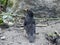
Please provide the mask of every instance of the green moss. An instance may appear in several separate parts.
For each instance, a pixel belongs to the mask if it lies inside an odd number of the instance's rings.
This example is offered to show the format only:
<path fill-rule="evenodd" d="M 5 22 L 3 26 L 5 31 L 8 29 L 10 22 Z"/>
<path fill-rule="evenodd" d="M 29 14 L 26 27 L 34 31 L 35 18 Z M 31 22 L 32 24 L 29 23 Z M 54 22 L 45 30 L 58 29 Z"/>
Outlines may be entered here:
<path fill-rule="evenodd" d="M 4 7 L 5 5 L 7 0 L 0 0 L 0 5 L 1 3 Z M 13 3 L 8 0 L 8 2 L 7 6 L 11 7 L 13 4 Z"/>
<path fill-rule="evenodd" d="M 1 17 L 0 19 L 0 25 L 4 24 L 3 23 L 3 21 Z"/>
<path fill-rule="evenodd" d="M 13 3 L 9 1 L 8 4 L 9 7 L 12 7 Z"/>

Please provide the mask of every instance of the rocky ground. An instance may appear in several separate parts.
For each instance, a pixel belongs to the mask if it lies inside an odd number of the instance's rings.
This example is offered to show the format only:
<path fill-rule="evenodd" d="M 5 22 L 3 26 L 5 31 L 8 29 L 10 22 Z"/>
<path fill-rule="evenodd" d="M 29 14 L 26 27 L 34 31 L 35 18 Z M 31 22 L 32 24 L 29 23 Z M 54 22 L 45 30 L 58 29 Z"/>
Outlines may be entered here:
<path fill-rule="evenodd" d="M 13 26 L 9 28 L 5 29 L 2 28 L 0 31 L 0 45 L 54 45 L 52 44 L 48 41 L 45 39 L 45 34 L 47 33 L 51 33 L 55 31 L 56 29 L 59 33 L 60 31 L 59 32 L 60 28 L 60 24 L 58 20 L 57 22 L 56 21 L 53 21 L 48 23 L 50 24 L 45 26 L 36 27 L 36 33 L 40 33 L 36 35 L 36 39 L 34 43 L 29 43 L 28 39 L 24 36 L 26 35 L 24 28 L 22 27 L 17 26 Z M 38 24 L 39 26 L 40 24 L 41 23 Z M 54 22 L 55 22 L 56 22 L 55 24 Z M 41 24 L 41 25 L 42 25 L 43 24 Z"/>

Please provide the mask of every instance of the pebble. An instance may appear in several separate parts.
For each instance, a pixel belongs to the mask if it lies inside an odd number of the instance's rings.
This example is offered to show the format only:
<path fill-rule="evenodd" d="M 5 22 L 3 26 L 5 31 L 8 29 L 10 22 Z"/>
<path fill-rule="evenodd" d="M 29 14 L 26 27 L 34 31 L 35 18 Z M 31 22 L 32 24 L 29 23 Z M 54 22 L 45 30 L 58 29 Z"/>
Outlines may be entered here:
<path fill-rule="evenodd" d="M 11 22 L 8 23 L 9 26 L 13 26 L 15 24 Z"/>
<path fill-rule="evenodd" d="M 6 38 L 7 37 L 3 36 L 2 35 L 1 40 L 5 40 Z"/>

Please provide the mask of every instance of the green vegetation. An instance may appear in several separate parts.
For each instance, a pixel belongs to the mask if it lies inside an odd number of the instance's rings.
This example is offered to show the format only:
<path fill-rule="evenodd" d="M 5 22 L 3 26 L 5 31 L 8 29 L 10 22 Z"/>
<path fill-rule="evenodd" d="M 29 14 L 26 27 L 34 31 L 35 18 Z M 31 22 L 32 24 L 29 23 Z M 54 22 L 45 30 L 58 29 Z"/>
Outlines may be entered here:
<path fill-rule="evenodd" d="M 14 4 L 9 0 L 0 0 L 0 4 L 4 6 L 9 6 L 10 7 Z"/>
<path fill-rule="evenodd" d="M 23 14 L 21 15 L 21 13 L 24 13 L 24 11 L 22 11 L 23 10 L 23 8 L 21 9 L 18 7 L 20 3 L 19 0 L 0 0 L 0 5 L 2 5 L 4 8 L 5 9 L 5 13 L 3 13 L 3 11 L 1 11 L 2 13 L 0 14 L 0 24 L 3 23 L 4 20 L 3 20 L 3 16 L 9 15 L 8 17 L 10 16 L 13 17 L 13 18 L 16 17 L 16 13 L 14 15 L 13 12 L 17 12 L 18 13 L 17 16 L 19 18 L 20 16 L 23 17 Z M 42 21 L 53 21 L 53 20 L 59 20 L 60 18 L 47 18 L 46 16 L 45 18 L 41 18 L 41 16 L 43 17 L 42 15 L 44 15 L 44 14 L 41 15 L 41 14 L 40 15 L 37 14 L 37 15 L 33 15 L 39 18 L 35 18 L 36 20 L 42 20 Z M 8 6 L 8 10 L 10 7 L 12 9 L 11 12 L 8 13 L 6 10 Z M 41 10 L 39 11 L 44 12 L 44 10 L 42 9 L 43 7 L 40 7 L 41 8 Z M 53 13 L 55 9 L 55 8 L 54 9 L 51 9 L 51 11 Z M 48 7 L 44 7 L 44 8 L 46 8 L 46 9 L 48 8 L 49 9 Z M 22 6 L 22 4 L 21 4 L 22 8 L 24 5 Z M 19 8 L 18 10 L 17 8 Z M 38 12 L 35 10 L 36 12 Z M 41 11 L 41 10 L 43 10 L 43 11 Z M 14 10 L 12 11 L 12 10 Z M 23 2 L 24 3 L 24 2 Z M 15 5 L 16 4 L 16 5 Z M 37 7 L 38 8 L 38 7 Z M 16 8 L 16 9 L 15 9 Z M 17 11 L 18 11 L 18 12 Z M 46 12 L 46 11 L 45 12 Z M 47 12 L 48 13 L 48 12 Z M 13 20 L 13 19 L 12 20 Z"/>
<path fill-rule="evenodd" d="M 4 24 L 3 23 L 3 21 L 1 17 L 0 19 L 0 25 Z"/>

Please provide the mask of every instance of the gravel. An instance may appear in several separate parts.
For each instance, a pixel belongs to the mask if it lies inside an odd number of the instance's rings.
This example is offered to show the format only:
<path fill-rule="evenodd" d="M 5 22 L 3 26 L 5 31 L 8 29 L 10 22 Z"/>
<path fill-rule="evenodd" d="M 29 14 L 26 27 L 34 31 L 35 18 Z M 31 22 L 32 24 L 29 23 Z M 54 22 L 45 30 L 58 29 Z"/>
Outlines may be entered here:
<path fill-rule="evenodd" d="M 26 33 L 24 29 L 22 28 L 24 27 L 19 27 L 13 26 L 7 29 L 1 29 L 0 31 L 3 32 L 2 34 L 3 38 L 5 35 L 5 39 L 4 37 L 5 40 L 1 40 L 1 36 L 0 39 L 0 45 L 55 45 L 53 44 L 52 44 L 48 41 L 45 39 L 45 34 L 48 33 L 54 32 L 56 29 L 59 33 L 60 31 L 59 32 L 60 28 L 60 23 L 55 23 L 57 24 L 53 24 L 45 27 L 36 27 L 36 33 L 40 33 L 38 34 L 36 34 L 36 39 L 34 43 L 30 43 L 28 39 L 25 37 Z M 39 25 L 40 25 L 40 24 L 39 23 Z"/>

